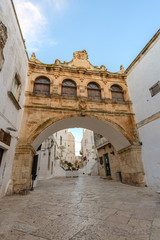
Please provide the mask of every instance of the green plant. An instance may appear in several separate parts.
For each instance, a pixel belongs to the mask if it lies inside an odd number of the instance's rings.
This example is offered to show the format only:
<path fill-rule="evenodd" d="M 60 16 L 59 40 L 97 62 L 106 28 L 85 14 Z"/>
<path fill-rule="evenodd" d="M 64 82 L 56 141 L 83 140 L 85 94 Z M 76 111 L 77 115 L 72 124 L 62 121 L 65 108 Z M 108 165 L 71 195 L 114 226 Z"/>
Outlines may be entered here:
<path fill-rule="evenodd" d="M 46 66 L 46 70 L 50 71 L 51 69 L 51 67 L 50 66 Z"/>

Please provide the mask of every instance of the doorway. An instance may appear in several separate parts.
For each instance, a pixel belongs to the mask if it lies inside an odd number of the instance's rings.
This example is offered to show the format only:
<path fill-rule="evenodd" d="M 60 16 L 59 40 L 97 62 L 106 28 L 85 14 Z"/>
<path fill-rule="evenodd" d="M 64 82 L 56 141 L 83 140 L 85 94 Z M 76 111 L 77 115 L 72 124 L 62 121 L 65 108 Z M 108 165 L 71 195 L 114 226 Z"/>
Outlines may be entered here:
<path fill-rule="evenodd" d="M 108 153 L 104 155 L 105 162 L 106 170 L 106 176 L 111 176 L 111 173 L 109 160 Z"/>
<path fill-rule="evenodd" d="M 4 149 L 0 148 L 0 167 L 1 165 L 3 155 Z"/>

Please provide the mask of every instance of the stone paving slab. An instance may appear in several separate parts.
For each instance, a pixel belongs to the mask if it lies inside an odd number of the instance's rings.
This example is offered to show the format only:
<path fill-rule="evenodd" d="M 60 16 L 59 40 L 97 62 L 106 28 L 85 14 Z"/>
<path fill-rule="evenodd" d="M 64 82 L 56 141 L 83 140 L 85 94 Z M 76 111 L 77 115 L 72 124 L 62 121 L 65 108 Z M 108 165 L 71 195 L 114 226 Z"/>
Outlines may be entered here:
<path fill-rule="evenodd" d="M 156 194 L 157 188 L 143 188 L 135 187 L 96 177 L 84 176 L 77 178 L 69 179 L 59 178 L 43 181 L 39 181 L 38 186 L 29 194 L 24 196 L 16 195 L 0 199 L 0 240 L 93 240 L 160 240 L 160 194 Z"/>

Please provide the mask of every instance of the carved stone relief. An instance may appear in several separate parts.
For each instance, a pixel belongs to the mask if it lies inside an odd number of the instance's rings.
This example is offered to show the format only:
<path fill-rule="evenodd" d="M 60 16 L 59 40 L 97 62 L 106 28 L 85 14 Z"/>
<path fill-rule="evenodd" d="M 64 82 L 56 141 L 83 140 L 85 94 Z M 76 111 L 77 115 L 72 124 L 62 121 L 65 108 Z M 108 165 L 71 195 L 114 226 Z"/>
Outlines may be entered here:
<path fill-rule="evenodd" d="M 79 108 L 82 110 L 86 110 L 87 106 L 87 104 L 85 100 L 80 100 L 79 103 Z"/>
<path fill-rule="evenodd" d="M 7 29 L 4 24 L 0 21 L 0 71 L 1 71 L 4 61 L 3 49 L 7 40 L 7 36 L 8 38 L 7 33 Z"/>
<path fill-rule="evenodd" d="M 82 50 L 84 51 L 80 51 L 74 52 L 74 57 L 75 59 L 84 60 L 88 60 L 88 56 L 86 50 Z"/>

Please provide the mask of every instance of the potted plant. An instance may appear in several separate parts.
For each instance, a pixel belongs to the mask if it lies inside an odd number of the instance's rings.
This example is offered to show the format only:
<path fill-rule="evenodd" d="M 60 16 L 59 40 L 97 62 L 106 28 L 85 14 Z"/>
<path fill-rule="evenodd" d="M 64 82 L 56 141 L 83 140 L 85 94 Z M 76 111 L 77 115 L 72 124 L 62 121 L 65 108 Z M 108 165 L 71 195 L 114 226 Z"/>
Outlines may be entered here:
<path fill-rule="evenodd" d="M 66 171 L 66 177 L 72 177 L 72 171 L 71 170 L 73 169 L 71 169 L 73 165 L 72 164 L 72 163 L 66 161 L 67 168 Z"/>

